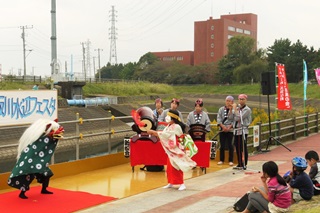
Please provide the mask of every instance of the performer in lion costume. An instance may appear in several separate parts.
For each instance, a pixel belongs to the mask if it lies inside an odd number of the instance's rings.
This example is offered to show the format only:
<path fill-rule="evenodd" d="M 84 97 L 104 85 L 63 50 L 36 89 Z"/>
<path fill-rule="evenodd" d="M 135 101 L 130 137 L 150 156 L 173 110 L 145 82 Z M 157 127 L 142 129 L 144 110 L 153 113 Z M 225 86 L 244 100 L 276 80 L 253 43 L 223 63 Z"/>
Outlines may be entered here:
<path fill-rule="evenodd" d="M 17 161 L 8 180 L 8 185 L 15 188 L 21 190 L 19 197 L 23 199 L 29 198 L 25 194 L 29 189 L 31 182 L 36 178 L 38 182 L 42 184 L 41 194 L 54 194 L 47 190 L 49 183 L 50 178 L 53 174 L 49 167 L 49 162 L 55 150 L 58 140 L 62 138 L 62 135 L 64 131 L 63 127 L 59 125 L 56 121 L 45 119 L 39 119 L 26 129 L 19 141 Z"/>

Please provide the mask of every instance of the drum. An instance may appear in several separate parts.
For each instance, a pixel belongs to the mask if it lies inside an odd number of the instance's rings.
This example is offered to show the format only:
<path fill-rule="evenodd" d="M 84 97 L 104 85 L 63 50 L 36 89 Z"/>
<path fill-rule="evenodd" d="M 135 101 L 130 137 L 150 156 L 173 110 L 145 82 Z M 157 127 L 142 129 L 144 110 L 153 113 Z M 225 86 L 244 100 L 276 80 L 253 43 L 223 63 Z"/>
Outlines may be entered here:
<path fill-rule="evenodd" d="M 205 141 L 205 136 L 206 134 L 205 125 L 201 124 L 193 124 L 191 125 L 190 126 L 189 133 L 192 138 L 194 141 L 199 140 L 203 141 L 204 143 Z"/>
<path fill-rule="evenodd" d="M 157 120 L 153 113 L 153 111 L 148 107 L 142 107 L 138 109 L 137 108 L 137 113 L 139 114 L 141 122 L 142 122 L 146 125 L 144 127 L 138 126 L 138 127 L 142 132 L 146 132 L 148 130 L 156 130 L 157 128 Z"/>

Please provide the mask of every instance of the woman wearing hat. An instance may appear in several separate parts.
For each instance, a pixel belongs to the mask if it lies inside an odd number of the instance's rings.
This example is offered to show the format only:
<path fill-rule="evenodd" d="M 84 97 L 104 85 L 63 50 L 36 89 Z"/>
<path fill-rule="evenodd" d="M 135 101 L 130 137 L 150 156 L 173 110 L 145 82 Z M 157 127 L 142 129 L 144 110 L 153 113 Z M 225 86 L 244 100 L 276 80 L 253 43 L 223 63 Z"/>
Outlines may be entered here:
<path fill-rule="evenodd" d="M 181 121 L 178 111 L 170 109 L 167 113 L 165 120 L 169 125 L 162 131 L 148 130 L 147 133 L 151 135 L 154 135 L 160 138 L 160 141 L 164 149 L 168 156 L 167 165 L 167 170 L 166 168 L 168 184 L 163 188 L 171 188 L 175 185 L 180 185 L 178 189 L 179 191 L 187 189 L 184 183 L 183 172 L 189 171 L 196 166 L 196 162 L 194 162 L 191 158 L 187 156 L 182 147 L 179 140 L 183 138 L 184 134 L 185 125 Z"/>
<path fill-rule="evenodd" d="M 238 165 L 234 168 L 237 169 L 246 169 L 246 168 L 248 161 L 248 160 L 247 137 L 249 132 L 248 128 L 252 121 L 251 113 L 251 109 L 246 105 L 247 97 L 248 96 L 244 94 L 240 94 L 238 97 L 239 104 L 234 103 L 233 105 L 234 121 L 234 147 L 235 145 L 238 161 Z"/>
<path fill-rule="evenodd" d="M 207 113 L 203 111 L 203 100 L 198 98 L 195 102 L 195 109 L 191 112 L 188 114 L 187 121 L 187 125 L 190 129 L 189 128 L 189 133 L 193 140 L 200 140 L 204 142 L 205 142 L 205 139 L 206 133 L 211 131 L 210 123 L 210 119 Z"/>
<path fill-rule="evenodd" d="M 220 137 L 220 160 L 217 165 L 221 165 L 224 163 L 225 157 L 225 149 L 226 145 L 228 146 L 229 154 L 229 158 L 228 158 L 230 167 L 231 166 L 233 166 L 233 154 L 234 150 L 232 142 L 233 140 L 233 128 L 234 116 L 232 112 L 234 98 L 231 96 L 227 96 L 225 100 L 225 106 L 221 107 L 218 111 L 217 118 L 217 124 L 220 128 L 219 139 Z"/>

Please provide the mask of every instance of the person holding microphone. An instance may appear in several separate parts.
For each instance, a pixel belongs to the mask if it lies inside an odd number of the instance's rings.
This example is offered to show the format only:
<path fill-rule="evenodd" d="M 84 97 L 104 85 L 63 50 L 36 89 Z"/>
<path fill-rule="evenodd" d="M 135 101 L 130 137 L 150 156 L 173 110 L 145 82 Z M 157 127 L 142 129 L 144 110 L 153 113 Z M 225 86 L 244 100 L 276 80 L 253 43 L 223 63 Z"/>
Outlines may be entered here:
<path fill-rule="evenodd" d="M 236 149 L 237 158 L 238 160 L 238 165 L 233 169 L 242 169 L 246 170 L 248 159 L 247 138 L 249 132 L 248 128 L 252 121 L 252 117 L 251 116 L 252 112 L 251 110 L 246 104 L 248 96 L 245 94 L 240 94 L 238 97 L 238 104 L 234 103 L 233 105 L 234 121 L 234 145 Z"/>

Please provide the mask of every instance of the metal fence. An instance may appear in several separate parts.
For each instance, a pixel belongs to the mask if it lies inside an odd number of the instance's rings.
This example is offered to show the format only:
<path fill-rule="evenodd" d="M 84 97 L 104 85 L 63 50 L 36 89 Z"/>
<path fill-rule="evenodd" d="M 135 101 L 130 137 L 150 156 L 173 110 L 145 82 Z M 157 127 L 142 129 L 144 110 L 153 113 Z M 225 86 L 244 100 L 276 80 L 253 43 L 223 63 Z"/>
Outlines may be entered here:
<path fill-rule="evenodd" d="M 253 126 L 249 126 L 249 132 L 247 144 L 250 149 L 251 152 L 262 150 L 264 146 L 268 146 L 270 142 L 273 145 L 280 145 L 275 142 L 278 141 L 285 142 L 295 140 L 300 137 L 310 136 L 308 134 L 319 132 L 319 113 L 303 115 L 305 116 L 295 117 L 290 119 L 280 120 L 271 123 L 271 130 L 269 130 L 269 123 L 260 123 L 256 124 L 259 130 L 259 147 L 253 147 Z M 79 160 L 79 145 L 82 139 L 102 135 L 107 135 L 107 154 L 112 154 L 111 137 L 118 135 L 122 140 L 124 139 L 123 135 L 132 133 L 132 130 L 129 126 L 125 128 L 114 128 L 112 123 L 114 120 L 131 119 L 131 116 L 120 116 L 118 117 L 112 116 L 105 118 L 86 119 L 82 119 L 81 115 L 77 114 L 75 120 L 59 122 L 62 125 L 67 124 L 71 124 L 75 126 L 75 132 L 71 133 L 71 135 L 64 137 L 64 140 L 70 140 L 75 141 L 75 150 L 76 160 Z M 107 129 L 104 131 L 92 133 L 88 132 L 82 132 L 79 130 L 81 125 L 87 122 L 91 123 L 105 121 Z M 19 128 L 25 128 L 28 126 L 22 126 L 0 127 L 0 131 L 10 128 L 10 129 Z M 218 131 L 217 124 L 211 124 L 212 128 L 212 134 L 216 135 Z M 17 147 L 18 144 L 7 144 L 0 146 L 0 149 L 11 147 Z M 270 136 L 274 137 L 275 141 L 270 141 Z M 212 115 L 216 117 L 216 113 L 208 113 Z M 115 152 L 123 152 L 123 148 L 122 150 L 118 150 Z M 54 158 L 53 156 L 52 163 L 55 162 Z"/>

